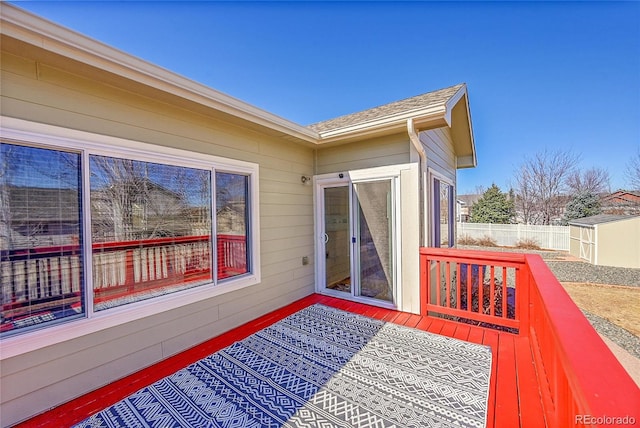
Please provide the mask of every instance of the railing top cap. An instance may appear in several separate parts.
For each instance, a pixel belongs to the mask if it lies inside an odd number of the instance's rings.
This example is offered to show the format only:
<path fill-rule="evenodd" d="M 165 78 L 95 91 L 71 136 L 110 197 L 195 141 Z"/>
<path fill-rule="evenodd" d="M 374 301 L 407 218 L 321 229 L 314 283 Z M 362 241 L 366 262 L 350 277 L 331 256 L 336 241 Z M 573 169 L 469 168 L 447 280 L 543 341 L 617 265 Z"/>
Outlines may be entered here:
<path fill-rule="evenodd" d="M 484 261 L 491 262 L 498 261 L 516 263 L 525 263 L 526 259 L 528 255 L 525 253 L 490 251 L 476 250 L 464 250 L 452 248 L 444 248 L 422 247 L 420 250 L 420 254 L 428 256 L 443 257 L 457 259 L 463 261 Z"/>

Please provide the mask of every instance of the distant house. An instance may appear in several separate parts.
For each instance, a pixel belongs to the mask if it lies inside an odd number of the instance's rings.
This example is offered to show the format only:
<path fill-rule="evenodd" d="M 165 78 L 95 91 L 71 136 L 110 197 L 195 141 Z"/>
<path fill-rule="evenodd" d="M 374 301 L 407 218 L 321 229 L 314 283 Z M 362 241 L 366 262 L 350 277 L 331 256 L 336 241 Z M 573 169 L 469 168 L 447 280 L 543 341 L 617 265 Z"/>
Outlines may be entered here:
<path fill-rule="evenodd" d="M 601 206 L 603 214 L 622 215 L 627 215 L 640 214 L 640 191 L 633 191 L 619 190 L 608 195 L 601 196 Z"/>
<path fill-rule="evenodd" d="M 308 126 L 294 123 L 24 11 L 9 3 L 1 2 L 1 148 L 40 159 L 50 154 L 49 169 L 65 170 L 75 188 L 70 192 L 58 188 L 61 199 L 55 206 L 46 205 L 43 191 L 20 194 L 30 207 L 23 229 L 73 222 L 79 235 L 78 253 L 39 253 L 39 242 L 26 243 L 21 252 L 2 252 L 2 383 L 21 386 L 3 389 L 1 408 L 3 426 L 13 424 L 108 383 L 313 293 L 414 313 L 420 313 L 420 246 L 455 246 L 456 169 L 476 166 L 476 153 L 466 84 L 459 84 Z M 144 193 L 108 192 L 101 184 L 91 198 L 92 184 L 101 177 L 92 167 L 100 158 L 123 159 L 122 168 L 109 171 L 115 177 L 127 177 L 130 172 L 152 179 Z M 127 218 L 126 223 L 155 233 L 122 243 L 112 219 Z M 60 153 L 77 157 L 73 169 L 57 161 Z M 217 227 L 230 235 L 213 246 L 210 239 Z M 105 237 L 92 239 L 92 226 Z M 193 236 L 172 237 L 176 229 Z M 34 170 L 33 182 L 44 181 Z"/>
<path fill-rule="evenodd" d="M 482 194 L 465 194 L 463 195 L 458 195 L 457 197 L 459 209 L 459 222 L 469 222 L 472 214 L 472 208 L 475 203 L 482 197 Z"/>
<path fill-rule="evenodd" d="M 245 211 L 245 207 L 243 203 L 236 204 L 229 204 L 217 210 L 217 233 L 228 234 L 243 235 L 246 233 L 245 229 L 246 225 L 244 221 L 246 217 Z"/>
<path fill-rule="evenodd" d="M 112 182 L 109 186 L 91 191 L 92 225 L 92 238 L 101 242 L 115 240 L 148 239 L 169 236 L 182 236 L 191 234 L 190 217 L 191 211 L 185 197 L 177 192 L 168 189 L 148 179 Z"/>

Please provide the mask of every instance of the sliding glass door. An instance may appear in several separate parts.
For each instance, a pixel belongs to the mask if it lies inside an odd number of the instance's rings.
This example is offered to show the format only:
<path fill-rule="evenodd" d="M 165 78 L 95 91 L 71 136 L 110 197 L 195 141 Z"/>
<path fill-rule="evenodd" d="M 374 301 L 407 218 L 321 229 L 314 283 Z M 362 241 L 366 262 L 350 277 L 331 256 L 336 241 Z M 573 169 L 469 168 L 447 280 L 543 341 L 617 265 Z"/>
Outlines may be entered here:
<path fill-rule="evenodd" d="M 393 217 L 392 194 L 392 181 L 388 180 L 354 183 L 354 203 L 356 212 L 357 230 L 356 228 L 358 288 L 357 293 L 361 296 L 392 302 L 394 285 L 393 274 Z"/>
<path fill-rule="evenodd" d="M 327 187 L 323 189 L 324 223 L 324 232 L 322 236 L 325 257 L 324 268 L 324 285 L 326 289 L 342 292 L 351 293 L 351 228 L 349 202 L 349 188 L 346 184 L 338 187 Z"/>
<path fill-rule="evenodd" d="M 372 300 L 393 304 L 395 293 L 395 273 L 396 269 L 395 256 L 395 178 L 385 178 L 352 183 L 345 180 L 338 182 L 329 181 L 318 186 L 319 217 L 318 274 L 320 292 L 346 298 Z"/>

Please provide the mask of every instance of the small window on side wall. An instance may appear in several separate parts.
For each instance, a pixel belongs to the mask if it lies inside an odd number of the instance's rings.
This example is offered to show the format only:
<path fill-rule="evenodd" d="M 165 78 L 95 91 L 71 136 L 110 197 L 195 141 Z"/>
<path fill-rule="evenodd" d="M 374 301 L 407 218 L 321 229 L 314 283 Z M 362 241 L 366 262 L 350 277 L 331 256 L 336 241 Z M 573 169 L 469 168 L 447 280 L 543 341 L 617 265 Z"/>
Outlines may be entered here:
<path fill-rule="evenodd" d="M 434 226 L 433 241 L 434 247 L 453 247 L 455 244 L 454 227 L 455 214 L 453 201 L 454 197 L 453 185 L 437 177 L 433 177 L 433 213 L 433 222 Z"/>

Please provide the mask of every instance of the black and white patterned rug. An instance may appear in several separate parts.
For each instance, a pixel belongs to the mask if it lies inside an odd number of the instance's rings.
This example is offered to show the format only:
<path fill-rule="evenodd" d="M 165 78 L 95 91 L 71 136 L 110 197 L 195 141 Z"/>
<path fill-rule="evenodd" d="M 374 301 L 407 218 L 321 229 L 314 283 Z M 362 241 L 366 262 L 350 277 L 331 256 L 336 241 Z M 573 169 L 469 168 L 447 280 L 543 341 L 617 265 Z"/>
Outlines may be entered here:
<path fill-rule="evenodd" d="M 488 347 L 445 337 L 377 320 L 318 304 L 304 309 L 143 389 L 76 425 L 82 427 L 317 427 L 485 427 L 492 352 Z"/>

